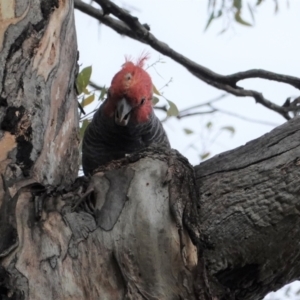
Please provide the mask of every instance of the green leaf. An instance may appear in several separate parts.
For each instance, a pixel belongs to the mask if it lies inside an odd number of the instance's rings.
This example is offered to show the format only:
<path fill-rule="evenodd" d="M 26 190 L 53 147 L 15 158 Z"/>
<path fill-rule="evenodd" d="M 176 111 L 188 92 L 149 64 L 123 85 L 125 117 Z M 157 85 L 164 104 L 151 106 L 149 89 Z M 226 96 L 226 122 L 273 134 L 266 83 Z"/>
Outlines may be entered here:
<path fill-rule="evenodd" d="M 206 125 L 207 130 L 208 129 L 211 129 L 213 124 L 211 124 L 213 123 L 209 121 Z"/>
<path fill-rule="evenodd" d="M 105 85 L 101 90 L 101 92 L 99 96 L 98 101 L 100 100 L 103 101 L 105 96 L 107 92 L 107 88 L 106 90 Z"/>
<path fill-rule="evenodd" d="M 235 128 L 232 126 L 225 126 L 221 128 L 221 130 L 225 130 L 231 132 L 231 133 L 233 136 L 235 132 Z"/>
<path fill-rule="evenodd" d="M 87 89 L 85 88 L 88 86 L 92 72 L 92 66 L 90 66 L 85 68 L 78 74 L 78 75 L 76 79 L 76 84 L 77 90 L 79 95 L 84 92 L 84 93 L 88 93 Z"/>
<path fill-rule="evenodd" d="M 210 16 L 205 27 L 204 31 L 206 31 L 210 25 L 214 18 L 214 11 L 213 11 Z"/>
<path fill-rule="evenodd" d="M 221 17 L 223 12 L 222 12 L 221 8 L 218 13 L 215 17 L 216 18 L 217 18 Z"/>
<path fill-rule="evenodd" d="M 183 129 L 184 131 L 187 135 L 195 133 L 194 132 L 194 131 L 190 129 L 186 128 Z"/>
<path fill-rule="evenodd" d="M 94 101 L 95 97 L 95 95 L 93 94 L 89 96 L 88 97 L 83 99 L 82 104 L 81 102 L 82 107 L 84 107 L 90 104 Z"/>
<path fill-rule="evenodd" d="M 258 6 L 265 0 L 257 0 L 256 6 Z"/>
<path fill-rule="evenodd" d="M 87 95 L 91 94 L 90 93 L 90 91 L 86 88 L 84 88 L 82 92 Z"/>
<path fill-rule="evenodd" d="M 157 97 L 153 97 L 152 100 L 153 106 L 154 106 L 159 102 L 159 98 Z"/>
<path fill-rule="evenodd" d="M 153 85 L 153 93 L 159 96 L 161 96 L 160 92 L 158 91 L 154 84 Z"/>
<path fill-rule="evenodd" d="M 167 112 L 167 116 L 176 116 L 180 113 L 179 112 L 177 107 L 172 101 L 168 100 L 167 101 L 170 107 L 169 108 Z"/>
<path fill-rule="evenodd" d="M 237 8 L 238 11 L 240 11 L 242 7 L 242 0 L 234 0 L 233 5 L 233 7 Z"/>
<path fill-rule="evenodd" d="M 209 157 L 210 156 L 210 152 L 207 152 L 200 155 L 201 160 L 203 160 Z"/>
<path fill-rule="evenodd" d="M 240 14 L 240 11 L 237 11 L 235 14 L 235 18 L 236 22 L 237 22 L 242 25 L 246 26 L 250 26 L 250 27 L 253 25 L 243 20 Z"/>
<path fill-rule="evenodd" d="M 80 133 L 80 140 L 82 140 L 84 135 L 84 133 L 86 129 L 90 122 L 88 119 L 86 119 L 82 122 L 82 126 L 81 124 L 79 135 Z"/>
<path fill-rule="evenodd" d="M 206 31 L 210 25 L 213 20 L 218 18 L 221 17 L 223 12 L 222 13 L 222 9 L 221 8 L 215 16 L 214 11 L 212 12 L 205 27 L 204 31 Z"/>

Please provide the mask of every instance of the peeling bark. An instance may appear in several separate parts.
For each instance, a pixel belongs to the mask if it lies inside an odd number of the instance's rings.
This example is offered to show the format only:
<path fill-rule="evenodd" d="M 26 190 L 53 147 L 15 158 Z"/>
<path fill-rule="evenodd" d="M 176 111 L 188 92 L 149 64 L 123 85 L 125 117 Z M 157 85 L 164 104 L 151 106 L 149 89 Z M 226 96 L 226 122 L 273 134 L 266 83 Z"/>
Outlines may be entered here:
<path fill-rule="evenodd" d="M 16 243 L 10 244 L 11 239 L 4 237 L 0 254 L 3 258 L 1 264 L 5 272 L 9 272 L 4 285 L 6 294 L 22 295 L 19 299 L 195 299 L 193 280 L 197 263 L 197 252 L 182 224 L 182 219 L 177 223 L 175 214 L 182 215 L 187 207 L 184 203 L 173 209 L 176 214 L 170 213 L 169 191 L 172 184 L 165 181 L 168 168 L 167 159 L 152 158 L 147 155 L 147 157 L 119 168 L 95 174 L 92 181 L 93 189 L 93 202 L 95 206 L 95 217 L 81 209 L 72 212 L 73 197 L 69 198 L 70 193 L 75 196 L 75 191 L 58 192 L 57 189 L 42 192 L 48 194 L 44 199 L 40 221 L 35 221 L 33 196 L 42 186 L 38 184 L 23 187 L 12 199 L 8 188 L 3 205 L 13 220 L 3 220 L 3 226 L 10 226 L 13 230 Z M 115 210 L 114 202 L 119 203 L 120 190 L 114 188 L 128 172 L 132 176 L 121 185 L 127 199 L 117 216 L 112 216 L 113 222 L 107 219 L 101 220 L 102 210 L 106 213 L 106 218 Z M 178 175 L 186 167 L 177 163 Z M 0 232 L 9 231 L 0 226 Z M 100 226 L 96 225 L 100 216 Z M 14 274 L 9 270 L 19 270 Z M 108 199 L 114 203 L 107 204 Z M 112 176 L 117 172 L 119 176 Z M 173 196 L 177 195 L 173 189 Z"/>
<path fill-rule="evenodd" d="M 0 170 L 3 180 L 0 178 L 0 258 L 1 262 L 0 273 L 0 299 L 25 299 L 29 292 L 29 288 L 35 289 L 28 278 L 37 275 L 37 271 L 32 267 L 32 272 L 29 276 L 18 269 L 17 255 L 23 255 L 24 259 L 21 263 L 37 267 L 41 262 L 36 260 L 34 256 L 38 248 L 31 252 L 25 252 L 26 245 L 31 242 L 31 238 L 38 239 L 37 231 L 29 233 L 30 238 L 24 237 L 23 233 L 35 223 L 35 215 L 34 210 L 29 210 L 34 202 L 32 192 L 23 188 L 34 182 L 46 184 L 70 183 L 76 178 L 78 169 L 78 124 L 77 101 L 74 86 L 75 74 L 77 67 L 77 57 L 76 40 L 73 13 L 73 2 L 69 0 L 13 0 L 9 1 L 0 1 L 0 154 Z M 28 217 L 28 222 L 23 224 L 21 219 L 17 218 L 19 212 L 24 218 Z M 7 257 L 8 253 L 14 253 L 7 264 Z M 44 299 L 41 290 L 40 298 Z M 15 287 L 10 291 L 9 286 Z M 43 281 L 41 277 L 35 279 Z"/>
<path fill-rule="evenodd" d="M 76 178 L 78 167 L 77 159 L 78 155 L 78 138 L 77 134 L 78 124 L 77 102 L 74 87 L 74 81 L 77 64 L 77 54 L 72 1 L 53 0 L 49 1 L 32 0 L 1 1 L 0 57 L 0 170 L 7 180 L 16 180 L 22 178 L 35 178 L 36 181 L 51 184 L 70 182 Z"/>

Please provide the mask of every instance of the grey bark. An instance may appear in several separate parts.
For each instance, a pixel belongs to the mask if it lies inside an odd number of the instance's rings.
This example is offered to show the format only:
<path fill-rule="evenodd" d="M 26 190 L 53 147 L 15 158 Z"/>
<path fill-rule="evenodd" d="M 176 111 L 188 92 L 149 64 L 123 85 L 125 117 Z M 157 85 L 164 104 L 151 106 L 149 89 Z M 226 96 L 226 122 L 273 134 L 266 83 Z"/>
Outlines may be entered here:
<path fill-rule="evenodd" d="M 77 102 L 74 86 L 74 80 L 77 67 L 77 49 L 73 13 L 73 2 L 68 0 L 63 1 L 55 0 L 13 0 L 0 2 L 0 171 L 2 178 L 0 182 L 0 258 L 1 262 L 0 273 L 0 299 L 25 299 L 30 290 L 35 289 L 30 284 L 31 278 L 37 275 L 35 268 L 39 269 L 43 262 L 35 260 L 35 252 L 26 252 L 26 246 L 31 240 L 27 238 L 22 239 L 23 229 L 28 228 L 35 222 L 34 216 L 28 208 L 32 208 L 32 196 L 28 189 L 22 187 L 34 182 L 49 184 L 70 183 L 76 178 L 78 169 L 78 123 Z M 28 272 L 23 274 L 19 271 L 17 257 L 25 253 L 24 263 L 32 267 Z M 17 214 L 18 208 L 21 215 L 28 218 L 28 222 L 22 223 Z M 10 252 L 12 260 L 7 266 L 5 261 Z M 32 231 L 32 239 L 38 239 L 37 235 Z M 44 291 L 39 291 L 41 298 Z M 41 276 L 39 280 L 44 281 Z"/>
<path fill-rule="evenodd" d="M 49 184 L 54 184 L 70 182 L 76 177 L 78 168 L 78 135 L 77 131 L 78 125 L 77 103 L 74 88 L 74 79 L 77 66 L 77 54 L 72 1 L 44 0 L 14 0 L 1 2 L 0 54 L 0 118 L 1 124 L 0 139 L 0 170 L 7 180 L 34 177 L 37 181 Z"/>
<path fill-rule="evenodd" d="M 0 299 L 261 299 L 266 293 L 299 277 L 299 168 L 300 164 L 299 131 L 300 119 L 296 118 L 259 139 L 235 150 L 224 153 L 194 168 L 196 176 L 193 169 L 177 152 L 152 149 L 113 163 L 103 168 L 90 179 L 75 179 L 78 167 L 78 114 L 74 83 L 77 67 L 77 57 L 72 0 L 33 0 L 13 1 L 0 2 L 1 23 L 0 30 L 0 169 L 1 176 L 0 187 Z M 79 205 L 74 212 L 74 203 Z"/>
<path fill-rule="evenodd" d="M 199 194 L 201 239 L 203 244 L 205 260 L 208 271 L 216 285 L 220 284 L 224 287 L 237 299 L 261 299 L 265 294 L 299 278 L 300 272 L 299 230 L 300 218 L 299 213 L 300 187 L 299 183 L 300 177 L 300 119 L 297 117 L 260 138 L 234 150 L 223 153 L 201 164 L 195 168 Z M 220 287 L 220 293 L 224 294 L 224 289 Z"/>

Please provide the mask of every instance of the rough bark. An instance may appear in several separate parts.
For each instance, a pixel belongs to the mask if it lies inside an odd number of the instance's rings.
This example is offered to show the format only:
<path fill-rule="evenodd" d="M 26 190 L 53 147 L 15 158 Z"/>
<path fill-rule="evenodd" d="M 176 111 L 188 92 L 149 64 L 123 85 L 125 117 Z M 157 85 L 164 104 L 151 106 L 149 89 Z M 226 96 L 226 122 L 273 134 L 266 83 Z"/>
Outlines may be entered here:
<path fill-rule="evenodd" d="M 73 2 L 69 0 L 12 0 L 8 1 L 0 1 L 0 172 L 4 180 L 0 179 L 0 248 L 1 266 L 0 271 L 1 299 L 23 299 L 28 291 L 28 277 L 18 271 L 16 256 L 6 269 L 5 264 L 5 256 L 16 249 L 20 249 L 16 255 L 20 255 L 21 249 L 27 259 L 22 262 L 31 265 L 37 266 L 42 263 L 34 259 L 35 252 L 29 253 L 24 252 L 24 245 L 30 243 L 30 239 L 23 238 L 19 231 L 29 227 L 30 223 L 22 224 L 21 220 L 16 218 L 15 210 L 20 208 L 20 213 L 29 213 L 31 222 L 34 223 L 33 211 L 25 210 L 33 204 L 28 201 L 32 198 L 32 194 L 20 188 L 34 182 L 46 184 L 70 183 L 76 178 L 78 169 L 78 124 L 77 101 L 74 86 L 74 80 L 77 67 L 77 49 L 73 13 Z M 14 281 L 10 283 L 15 287 L 13 291 L 9 291 L 4 283 L 8 283 L 10 277 Z M 33 272 L 30 277 L 38 273 Z"/>
<path fill-rule="evenodd" d="M 123 166 L 116 164 L 110 165 L 109 169 L 94 175 L 86 191 L 92 199 L 84 199 L 84 205 L 94 205 L 93 215 L 80 208 L 73 212 L 74 195 L 81 195 L 83 191 L 80 180 L 71 187 L 67 187 L 62 191 L 55 188 L 43 188 L 41 184 L 32 184 L 23 188 L 11 198 L 10 192 L 15 186 L 6 189 L 5 199 L 2 208 L 11 217 L 3 222 L 0 232 L 6 232 L 5 226 L 14 220 L 17 234 L 14 239 L 19 243 L 11 246 L 9 238 L 4 237 L 0 251 L 2 269 L 0 290 L 2 298 L 12 294 L 17 299 L 196 299 L 193 286 L 193 280 L 197 264 L 197 251 L 182 223 L 184 210 L 188 209 L 193 216 L 188 190 L 191 183 L 193 171 L 184 164 L 177 161 L 170 164 L 165 155 L 149 153 L 140 160 Z M 38 199 L 32 201 L 32 195 L 39 199 L 43 195 L 43 205 L 39 220 L 35 220 L 35 203 Z M 174 178 L 183 183 L 174 185 Z"/>
<path fill-rule="evenodd" d="M 300 120 L 298 117 L 293 120 L 279 127 L 262 137 L 234 150 L 219 155 L 203 163 L 196 167 L 197 185 L 199 189 L 200 221 L 201 238 L 207 269 L 211 277 L 211 284 L 217 295 L 223 295 L 226 289 L 233 299 L 261 299 L 265 294 L 299 278 L 300 272 L 300 253 L 298 244 L 300 239 L 299 227 L 300 223 L 299 203 L 300 191 Z"/>
<path fill-rule="evenodd" d="M 76 146 L 78 142 L 77 132 L 78 124 L 77 103 L 74 88 L 74 79 L 77 66 L 77 57 L 76 40 L 73 15 L 73 4 L 71 0 L 13 0 L 11 1 L 1 1 L 0 54 L 0 171 L 8 181 L 24 178 L 34 178 L 39 182 L 54 184 L 70 182 L 76 177 L 78 168 L 77 158 L 78 150 Z"/>
<path fill-rule="evenodd" d="M 0 299 L 260 299 L 269 291 L 277 288 L 299 277 L 299 213 L 300 119 L 296 118 L 266 135 L 239 148 L 213 158 L 195 168 L 196 178 L 192 167 L 177 153 L 152 149 L 111 164 L 103 168 L 91 178 L 76 179 L 78 164 L 78 115 L 74 83 L 77 67 L 77 57 L 72 0 L 12 0 L 0 2 L 0 140 Z"/>

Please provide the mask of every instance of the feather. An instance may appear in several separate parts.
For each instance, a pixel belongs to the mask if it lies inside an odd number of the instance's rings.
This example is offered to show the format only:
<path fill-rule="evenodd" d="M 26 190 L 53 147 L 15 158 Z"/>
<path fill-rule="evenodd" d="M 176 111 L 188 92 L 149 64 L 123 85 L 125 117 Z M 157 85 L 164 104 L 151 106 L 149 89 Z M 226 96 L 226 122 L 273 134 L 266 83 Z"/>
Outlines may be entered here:
<path fill-rule="evenodd" d="M 143 51 L 139 57 L 137 58 L 135 64 L 134 62 L 134 58 L 133 60 L 132 56 L 126 55 L 125 58 L 125 63 L 121 66 L 124 68 L 134 65 L 135 67 L 144 68 L 145 63 L 149 58 L 150 60 L 150 56 L 149 52 Z"/>
<path fill-rule="evenodd" d="M 169 141 L 161 123 L 154 113 L 152 106 L 152 89 L 153 85 L 150 76 L 143 68 L 145 62 L 150 55 L 143 53 L 138 59 L 135 64 L 127 57 L 125 63 L 120 71 L 116 74 L 112 80 L 108 97 L 95 114 L 92 121 L 88 126 L 84 134 L 82 150 L 82 164 L 85 175 L 92 174 L 95 169 L 100 166 L 108 163 L 112 160 L 123 158 L 127 154 L 139 151 L 149 146 L 158 145 L 170 148 Z M 124 126 L 117 125 L 115 121 L 117 104 L 124 100 L 124 97 L 131 108 L 129 122 Z"/>

